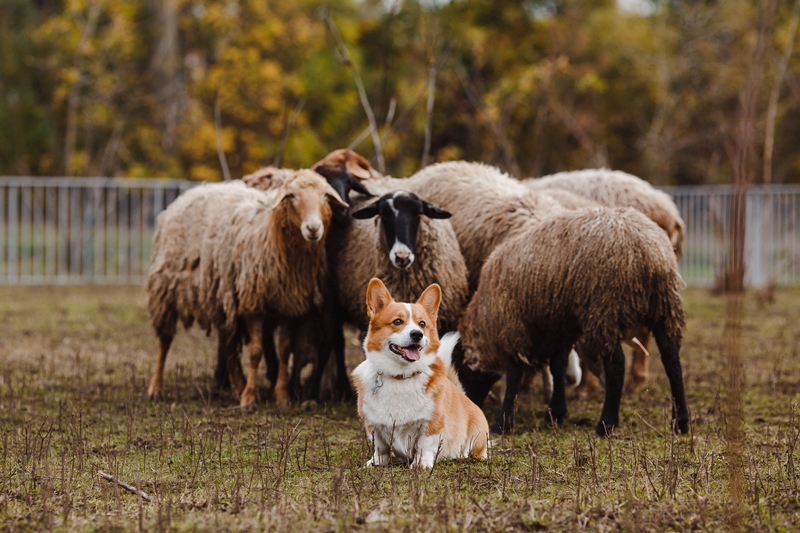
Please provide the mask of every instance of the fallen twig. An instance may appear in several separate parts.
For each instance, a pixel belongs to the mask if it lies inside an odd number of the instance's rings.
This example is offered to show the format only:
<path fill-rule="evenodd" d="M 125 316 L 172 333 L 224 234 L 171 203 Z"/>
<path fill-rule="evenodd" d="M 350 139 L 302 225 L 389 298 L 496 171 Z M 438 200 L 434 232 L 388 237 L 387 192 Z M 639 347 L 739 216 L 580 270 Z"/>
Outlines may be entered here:
<path fill-rule="evenodd" d="M 146 493 L 138 489 L 119 480 L 108 474 L 98 470 L 98 475 L 102 478 L 110 482 L 115 483 L 122 488 L 130 492 L 139 496 L 148 502 L 152 502 L 151 497 Z"/>

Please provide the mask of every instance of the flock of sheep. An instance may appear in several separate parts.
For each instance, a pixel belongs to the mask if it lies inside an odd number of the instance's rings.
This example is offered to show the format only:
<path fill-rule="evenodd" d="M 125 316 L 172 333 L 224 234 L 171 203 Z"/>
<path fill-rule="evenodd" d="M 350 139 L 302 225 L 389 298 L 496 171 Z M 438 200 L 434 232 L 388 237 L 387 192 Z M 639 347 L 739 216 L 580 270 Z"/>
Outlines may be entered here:
<path fill-rule="evenodd" d="M 398 301 L 413 301 L 433 282 L 444 290 L 438 324 L 439 334 L 458 329 L 463 342 L 452 357 L 467 395 L 481 407 L 494 383 L 505 377 L 502 407 L 492 430 L 503 433 L 513 429 L 516 397 L 536 371 L 552 377 L 547 423 L 560 423 L 567 411 L 565 386 L 568 356 L 575 349 L 585 370 L 581 391 L 588 395 L 604 379 L 605 401 L 596 433 L 607 436 L 618 424 L 625 366 L 621 343 L 630 343 L 636 351 L 628 387 L 638 388 L 647 376 L 649 335 L 654 335 L 672 391 L 674 430 L 686 433 L 689 419 L 679 354 L 684 322 L 678 265 L 685 227 L 672 198 L 632 175 L 604 169 L 569 172 L 520 181 L 482 163 L 450 162 L 428 166 L 407 179 L 382 176 L 364 158 L 349 150 L 336 150 L 308 170 L 297 171 L 267 167 L 238 181 L 201 185 L 186 192 L 158 217 L 152 260 L 146 284 L 150 317 L 160 343 L 158 362 L 147 394 L 154 399 L 161 394 L 164 363 L 178 323 L 218 330 L 217 387 L 231 385 L 244 407 L 257 402 L 256 375 L 263 356 L 277 403 L 286 403 L 293 397 L 317 401 L 327 368 L 334 399 L 352 397 L 344 359 L 344 324 L 366 331 L 365 291 L 370 278 L 379 277 Z M 247 343 L 250 368 L 245 382 L 238 352 Z M 311 375 L 302 383 L 301 368 L 313 363 Z"/>

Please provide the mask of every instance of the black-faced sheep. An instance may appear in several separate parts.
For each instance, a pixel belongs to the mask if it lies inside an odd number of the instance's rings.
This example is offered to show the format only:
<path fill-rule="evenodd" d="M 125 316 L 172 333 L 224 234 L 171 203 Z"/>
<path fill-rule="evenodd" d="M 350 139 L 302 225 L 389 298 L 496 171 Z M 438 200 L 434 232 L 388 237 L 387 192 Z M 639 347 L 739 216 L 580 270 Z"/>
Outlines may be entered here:
<path fill-rule="evenodd" d="M 434 282 L 442 287 L 442 303 L 438 313 L 438 325 L 441 332 L 454 331 L 468 300 L 467 271 L 455 233 L 448 220 L 452 214 L 408 191 L 394 191 L 384 195 L 376 201 L 358 208 L 354 203 L 353 220 L 341 241 L 341 247 L 331 258 L 331 266 L 339 303 L 348 321 L 362 331 L 366 330 L 368 323 L 364 298 L 369 280 L 375 277 L 380 278 L 393 295 L 404 301 L 411 300 Z"/>
<path fill-rule="evenodd" d="M 204 329 L 216 328 L 219 333 L 220 353 L 238 354 L 237 345 L 244 328 L 250 340 L 250 369 L 245 386 L 239 359 L 228 360 L 230 377 L 242 405 L 252 405 L 256 399 L 256 371 L 262 355 L 263 323 L 273 326 L 284 317 L 297 317 L 322 304 L 327 266 L 324 243 L 332 213 L 331 204 L 347 207 L 338 194 L 322 177 L 311 171 L 299 171 L 269 192 L 258 191 L 240 182 L 202 185 L 184 193 L 158 217 L 151 264 L 146 283 L 150 317 L 160 342 L 159 359 L 147 393 L 152 398 L 160 396 L 164 363 L 179 320 L 188 328 L 195 321 Z M 284 364 L 280 366 L 276 386 L 276 400 L 285 397 L 288 377 Z"/>
<path fill-rule="evenodd" d="M 602 169 L 587 169 L 582 171 L 563 172 L 539 178 L 526 179 L 521 182 L 532 190 L 554 194 L 560 194 L 565 191 L 584 197 L 607 207 L 631 207 L 643 213 L 661 227 L 668 235 L 678 258 L 681 259 L 685 229 L 685 225 L 675 204 L 669 195 L 656 189 L 646 181 L 625 172 Z M 635 333 L 635 342 L 631 344 L 633 351 L 633 363 L 631 367 L 627 388 L 633 391 L 640 390 L 646 381 L 648 372 L 650 333 L 646 328 Z M 599 387 L 598 378 L 590 372 L 585 372 L 582 382 L 576 392 L 580 396 L 589 396 Z"/>
<path fill-rule="evenodd" d="M 465 364 L 476 370 L 492 373 L 506 372 L 507 382 L 506 393 L 494 431 L 505 432 L 513 429 L 515 403 L 524 364 L 542 367 L 548 363 L 555 382 L 548 418 L 560 423 L 567 411 L 564 378 L 568 354 L 579 338 L 587 349 L 583 355 L 590 369 L 599 373 L 602 367 L 606 378 L 606 398 L 596 434 L 604 435 L 619 424 L 619 410 L 624 374 L 624 356 L 619 342 L 637 328 L 646 327 L 653 331 L 672 390 L 676 431 L 687 432 L 689 416 L 684 393 L 679 351 L 684 325 L 684 316 L 680 294 L 681 281 L 671 243 L 662 231 L 644 215 L 632 209 L 590 208 L 556 214 L 498 246 L 483 267 L 478 288 L 462 320 L 460 328 L 465 354 Z"/>

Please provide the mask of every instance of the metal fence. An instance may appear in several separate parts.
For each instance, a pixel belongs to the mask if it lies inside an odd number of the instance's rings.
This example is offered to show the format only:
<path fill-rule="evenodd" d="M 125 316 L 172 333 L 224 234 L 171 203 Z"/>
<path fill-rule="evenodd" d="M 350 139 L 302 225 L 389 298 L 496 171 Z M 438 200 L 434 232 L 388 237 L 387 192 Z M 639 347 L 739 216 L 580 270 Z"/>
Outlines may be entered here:
<path fill-rule="evenodd" d="M 195 182 L 179 180 L 85 178 L 40 178 L 0 177 L 0 284 L 75 284 L 88 283 L 111 284 L 142 283 L 148 267 L 156 216 L 182 192 L 193 186 Z M 800 185 L 777 185 L 769 188 L 753 187 L 748 191 L 745 252 L 746 256 L 746 283 L 750 286 L 762 286 L 770 282 L 782 286 L 800 285 Z M 665 188 L 674 198 L 688 228 L 680 268 L 685 281 L 691 286 L 712 286 L 726 263 L 733 189 L 727 186 Z"/>
<path fill-rule="evenodd" d="M 0 177 L 0 284 L 78 284 L 85 283 L 116 284 L 139 283 L 143 280 L 148 268 L 156 216 L 180 194 L 196 183 L 180 180 L 88 178 L 44 178 Z"/>
<path fill-rule="evenodd" d="M 800 185 L 774 185 L 770 186 L 753 186 L 748 189 L 746 205 L 745 258 L 745 285 L 752 287 L 759 287 L 773 283 L 779 286 L 800 286 Z M 687 227 L 683 259 L 680 264 L 681 273 L 689 286 L 709 287 L 715 285 L 727 261 L 729 251 L 731 210 L 733 203 L 733 188 L 729 186 L 701 186 L 664 188 L 674 199 Z"/>

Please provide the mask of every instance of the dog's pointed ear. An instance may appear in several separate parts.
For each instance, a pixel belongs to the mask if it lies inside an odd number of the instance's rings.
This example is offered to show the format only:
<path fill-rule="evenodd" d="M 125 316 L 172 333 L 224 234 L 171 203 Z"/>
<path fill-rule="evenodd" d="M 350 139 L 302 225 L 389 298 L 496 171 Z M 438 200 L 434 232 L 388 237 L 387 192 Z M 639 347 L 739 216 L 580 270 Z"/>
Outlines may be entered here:
<path fill-rule="evenodd" d="M 444 219 L 449 218 L 453 215 L 448 212 L 433 204 L 423 201 L 422 202 L 422 213 L 426 216 L 433 219 Z"/>
<path fill-rule="evenodd" d="M 356 211 L 351 213 L 351 217 L 358 219 L 367 219 L 375 217 L 379 214 L 379 205 L 380 201 L 376 201 Z"/>
<path fill-rule="evenodd" d="M 391 294 L 379 278 L 372 278 L 368 286 L 366 300 L 368 316 L 371 318 L 387 307 L 393 300 Z"/>
<path fill-rule="evenodd" d="M 420 296 L 417 303 L 420 304 L 431 317 L 436 318 L 441 301 L 441 288 L 439 285 L 434 283 L 427 288 Z"/>

